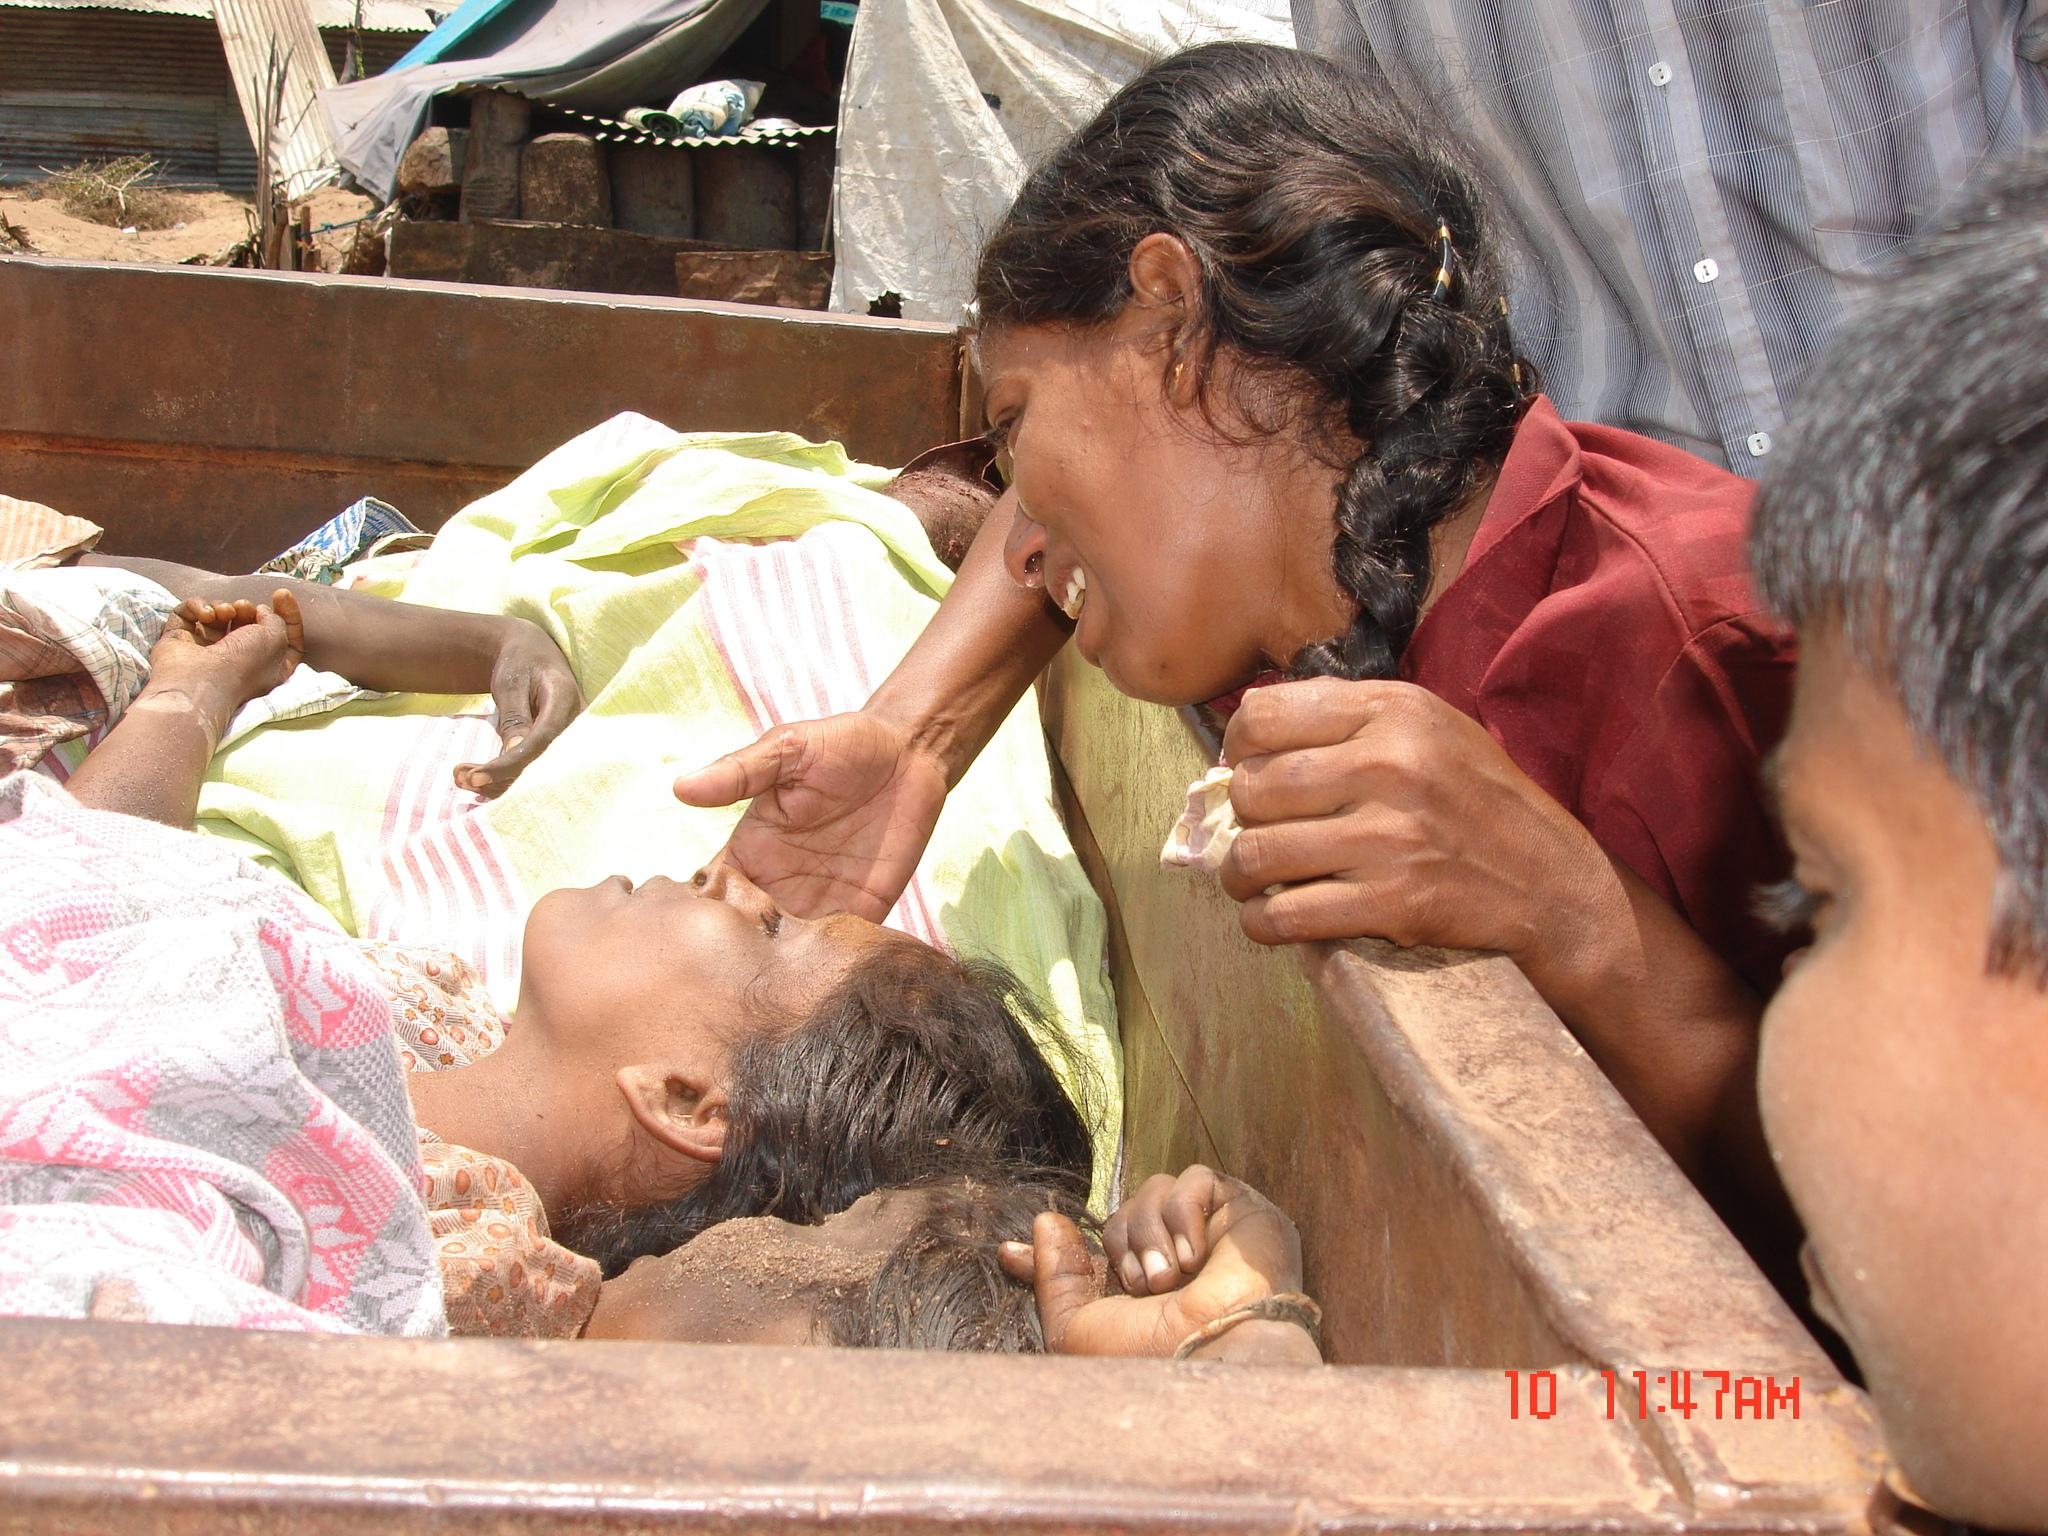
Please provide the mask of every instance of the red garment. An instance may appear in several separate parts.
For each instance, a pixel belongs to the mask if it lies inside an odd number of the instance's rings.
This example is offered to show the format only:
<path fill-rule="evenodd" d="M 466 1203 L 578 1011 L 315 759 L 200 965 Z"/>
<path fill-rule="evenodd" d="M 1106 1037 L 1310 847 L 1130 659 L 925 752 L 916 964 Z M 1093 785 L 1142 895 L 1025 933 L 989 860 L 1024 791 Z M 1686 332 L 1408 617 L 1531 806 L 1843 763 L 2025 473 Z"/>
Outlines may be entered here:
<path fill-rule="evenodd" d="M 1783 734 L 1797 659 L 1791 635 L 1765 613 L 1749 579 L 1746 547 L 1752 483 L 1675 448 L 1620 429 L 1561 420 L 1547 399 L 1538 398 L 1519 427 L 1460 574 L 1421 621 L 1402 659 L 1402 675 L 1480 721 L 1527 774 L 1577 816 L 1603 847 L 1673 903 L 1703 939 L 1766 995 L 1776 987 L 1788 941 L 1752 916 L 1749 895 L 1758 884 L 1784 877 L 1789 861 L 1766 808 L 1760 762 Z"/>

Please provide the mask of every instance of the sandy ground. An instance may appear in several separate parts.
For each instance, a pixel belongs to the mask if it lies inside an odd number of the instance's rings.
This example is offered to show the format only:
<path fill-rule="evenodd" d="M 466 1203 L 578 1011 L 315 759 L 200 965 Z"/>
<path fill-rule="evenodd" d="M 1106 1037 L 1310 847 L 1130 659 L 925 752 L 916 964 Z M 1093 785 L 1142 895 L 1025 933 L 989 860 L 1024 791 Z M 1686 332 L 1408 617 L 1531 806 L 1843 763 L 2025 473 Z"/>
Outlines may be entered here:
<path fill-rule="evenodd" d="M 225 192 L 187 192 L 162 194 L 172 202 L 177 227 L 131 233 L 69 216 L 55 200 L 38 197 L 34 186 L 0 188 L 0 214 L 10 224 L 25 231 L 34 254 L 81 259 L 177 263 L 193 258 L 212 259 L 247 237 L 251 226 L 251 201 Z M 342 191 L 322 190 L 310 198 L 313 227 L 350 222 L 376 207 L 371 199 Z M 315 235 L 325 270 L 336 270 L 353 230 L 343 229 Z M 0 245 L 0 254 L 15 254 L 9 245 Z"/>

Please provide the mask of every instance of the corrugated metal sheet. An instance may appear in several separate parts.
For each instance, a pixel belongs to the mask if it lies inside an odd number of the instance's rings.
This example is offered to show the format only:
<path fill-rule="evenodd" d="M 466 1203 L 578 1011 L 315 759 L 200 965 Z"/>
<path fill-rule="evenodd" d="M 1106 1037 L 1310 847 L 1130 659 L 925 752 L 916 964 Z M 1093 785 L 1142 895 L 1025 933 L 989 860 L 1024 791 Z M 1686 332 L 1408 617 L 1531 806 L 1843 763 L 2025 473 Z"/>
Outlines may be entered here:
<path fill-rule="evenodd" d="M 114 95 L 143 94 L 232 98 L 232 82 L 212 23 L 188 18 L 126 16 L 101 13 L 0 11 L 0 93 L 63 91 Z"/>
<path fill-rule="evenodd" d="M 799 125 L 793 122 L 772 119 L 750 124 L 736 134 L 708 136 L 662 136 L 618 119 L 591 114 L 553 102 L 540 102 L 552 111 L 590 125 L 597 130 L 590 136 L 599 142 L 691 148 L 711 148 L 742 145 L 792 145 L 803 139 L 834 134 L 833 125 Z"/>
<path fill-rule="evenodd" d="M 211 21 L 215 18 L 214 0 L 0 0 L 0 9 L 95 10 L 196 18 Z M 365 31 L 417 33 L 423 35 L 432 31 L 438 24 L 428 7 L 405 0 L 363 0 L 361 25 Z M 315 23 L 323 30 L 348 28 L 355 25 L 356 0 L 310 0 Z"/>
<path fill-rule="evenodd" d="M 254 155 L 241 121 L 217 34 L 209 21 L 173 16 L 141 16 L 106 12 L 0 9 L 0 180 L 22 181 L 89 158 L 130 153 L 149 154 L 162 162 L 167 182 L 248 190 L 254 183 Z"/>
<path fill-rule="evenodd" d="M 131 97 L 109 105 L 103 98 L 58 94 L 10 94 L 0 102 L 0 181 L 25 181 L 84 160 L 132 154 L 150 155 L 161 165 L 160 179 L 165 185 L 246 188 L 254 185 L 256 160 L 233 104 L 206 98 Z"/>
<path fill-rule="evenodd" d="M 251 142 L 261 146 L 263 113 L 275 109 L 271 151 L 273 169 L 291 197 L 301 196 L 333 179 L 339 169 L 326 117 L 314 104 L 317 92 L 335 87 L 336 77 L 306 0 L 215 0 L 215 20 Z"/>
<path fill-rule="evenodd" d="M 255 186 L 255 155 L 243 122 L 220 38 L 210 16 L 11 4 L 0 0 L 0 181 L 20 182 L 88 158 L 133 153 L 152 155 L 164 165 L 163 179 L 171 185 L 226 188 L 246 194 Z M 411 43 L 411 34 L 365 33 L 363 41 L 369 73 L 384 68 Z M 331 65 L 338 68 L 347 33 L 331 31 L 322 36 Z"/>

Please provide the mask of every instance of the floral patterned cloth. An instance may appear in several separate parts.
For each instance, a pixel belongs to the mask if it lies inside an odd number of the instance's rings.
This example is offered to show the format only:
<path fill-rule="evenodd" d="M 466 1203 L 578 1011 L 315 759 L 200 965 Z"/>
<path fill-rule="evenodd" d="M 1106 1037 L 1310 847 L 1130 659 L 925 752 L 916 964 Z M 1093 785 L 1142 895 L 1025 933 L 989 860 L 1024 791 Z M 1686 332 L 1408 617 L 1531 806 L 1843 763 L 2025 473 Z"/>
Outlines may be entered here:
<path fill-rule="evenodd" d="M 138 818 L 87 809 L 35 773 L 0 779 L 0 1315 L 105 1316 L 247 1328 L 434 1336 L 444 1330 L 439 1274 L 423 1205 L 417 1142 L 382 988 L 347 936 L 300 892 L 221 845 Z"/>
<path fill-rule="evenodd" d="M 459 1335 L 576 1337 L 596 1306 L 602 1276 L 597 1263 L 552 1241 L 547 1216 L 530 1182 L 509 1162 L 443 1141 L 424 1129 L 419 1132 L 430 1232 L 439 1262 L 450 1331 Z M 509 1024 L 492 1005 L 475 970 L 446 950 L 363 940 L 361 950 L 390 993 L 394 1036 L 408 1072 L 466 1067 L 500 1046 Z"/>

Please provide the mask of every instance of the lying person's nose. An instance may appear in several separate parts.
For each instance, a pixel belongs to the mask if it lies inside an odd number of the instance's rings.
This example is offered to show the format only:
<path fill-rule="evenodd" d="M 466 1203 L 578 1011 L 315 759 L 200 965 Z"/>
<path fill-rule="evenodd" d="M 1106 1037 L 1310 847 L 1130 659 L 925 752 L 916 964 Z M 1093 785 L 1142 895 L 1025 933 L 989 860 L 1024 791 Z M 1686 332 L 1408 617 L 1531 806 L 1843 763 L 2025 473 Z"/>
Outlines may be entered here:
<path fill-rule="evenodd" d="M 751 882 L 722 851 L 692 879 L 702 895 L 735 907 L 751 916 L 758 916 L 774 910 L 776 905 L 771 897 Z"/>
<path fill-rule="evenodd" d="M 1008 498 L 1012 508 L 1012 524 L 1005 543 L 1005 564 L 1014 581 L 1027 589 L 1042 590 L 1045 584 L 1044 567 L 1046 537 L 1044 528 L 1025 514 L 1012 496 Z"/>

